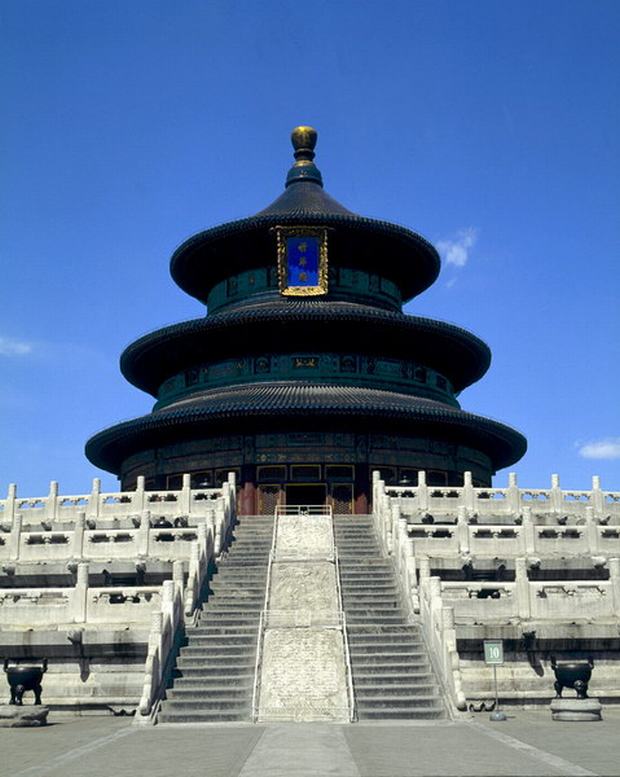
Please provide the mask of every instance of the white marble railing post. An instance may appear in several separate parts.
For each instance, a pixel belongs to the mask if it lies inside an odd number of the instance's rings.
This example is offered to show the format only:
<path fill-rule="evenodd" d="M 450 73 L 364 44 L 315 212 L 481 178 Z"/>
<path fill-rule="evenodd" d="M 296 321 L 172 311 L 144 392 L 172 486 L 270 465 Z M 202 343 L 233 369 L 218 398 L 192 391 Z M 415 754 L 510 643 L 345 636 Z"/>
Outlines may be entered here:
<path fill-rule="evenodd" d="M 17 492 L 17 487 L 15 483 L 10 483 L 8 487 L 7 498 L 5 504 L 4 517 L 10 521 L 12 525 L 15 517 L 15 512 Z"/>
<path fill-rule="evenodd" d="M 428 556 L 423 556 L 418 559 L 419 561 L 419 569 L 420 585 L 422 585 L 422 580 L 425 579 L 425 580 L 430 578 L 430 560 Z"/>
<path fill-rule="evenodd" d="M 465 471 L 463 474 L 463 485 L 464 507 L 471 513 L 475 512 L 475 492 L 473 486 L 472 475 L 472 471 Z"/>
<path fill-rule="evenodd" d="M 514 514 L 518 514 L 520 510 L 520 492 L 518 487 L 517 474 L 513 472 L 509 472 L 508 479 L 507 500 L 510 511 Z"/>
<path fill-rule="evenodd" d="M 80 561 L 82 560 L 84 554 L 84 550 L 83 546 L 86 514 L 83 510 L 77 513 L 72 539 L 71 550 L 71 556 L 73 560 Z"/>
<path fill-rule="evenodd" d="M 560 484 L 560 479 L 559 474 L 554 473 L 551 477 L 550 502 L 551 509 L 555 512 L 560 513 L 563 508 L 563 496 Z"/>
<path fill-rule="evenodd" d="M 88 512 L 89 518 L 96 519 L 100 514 L 101 479 L 97 478 L 93 478 L 91 493 L 89 499 Z"/>
<path fill-rule="evenodd" d="M 416 490 L 418 501 L 418 506 L 420 511 L 425 512 L 429 510 L 429 498 L 428 487 L 426 481 L 426 471 L 418 471 L 418 485 Z"/>
<path fill-rule="evenodd" d="M 45 507 L 45 516 L 48 521 L 55 522 L 57 518 L 58 510 L 58 499 L 59 485 L 57 481 L 51 481 L 49 492 Z"/>
<path fill-rule="evenodd" d="M 525 558 L 517 558 L 515 561 L 515 592 L 517 599 L 517 609 L 519 617 L 523 619 L 529 619 L 531 615 L 530 586 L 527 574 L 527 564 Z"/>
<path fill-rule="evenodd" d="M 599 544 L 599 528 L 595 516 L 595 512 L 593 507 L 585 507 L 585 529 L 589 552 L 594 555 L 598 552 Z"/>
<path fill-rule="evenodd" d="M 524 545 L 525 553 L 529 555 L 536 553 L 536 528 L 533 522 L 531 507 L 523 507 L 522 531 L 524 539 Z"/>
<path fill-rule="evenodd" d="M 148 556 L 150 550 L 149 546 L 150 536 L 150 519 L 151 515 L 150 510 L 142 510 L 140 520 L 140 524 L 136 536 L 136 552 L 138 557 L 144 557 Z"/>
<path fill-rule="evenodd" d="M 616 617 L 620 616 L 620 558 L 613 558 L 608 561 L 613 600 L 613 612 Z"/>
<path fill-rule="evenodd" d="M 175 584 L 180 586 L 182 591 L 184 587 L 184 568 L 183 561 L 179 560 L 174 560 L 172 566 L 172 579 Z"/>
<path fill-rule="evenodd" d="M 470 552 L 470 528 L 467 519 L 467 506 L 459 506 L 457 509 L 457 522 L 456 531 L 458 547 L 459 552 L 467 554 Z"/>
<path fill-rule="evenodd" d="M 137 477 L 136 484 L 136 488 L 133 505 L 134 509 L 141 513 L 145 508 L 146 499 L 145 484 L 145 477 L 141 475 Z"/>
<path fill-rule="evenodd" d="M 72 620 L 76 623 L 85 623 L 87 619 L 88 591 L 89 581 L 89 564 L 86 562 L 80 562 L 77 566 L 77 579 L 73 594 L 72 609 Z"/>
<path fill-rule="evenodd" d="M 14 512 L 9 539 L 9 559 L 15 561 L 19 559 L 21 534 L 22 528 L 22 516 Z"/>
<path fill-rule="evenodd" d="M 191 476 L 188 472 L 182 475 L 182 487 L 178 504 L 180 513 L 190 515 L 192 511 L 191 488 Z"/>
<path fill-rule="evenodd" d="M 595 513 L 598 515 L 603 515 L 605 507 L 604 497 L 601 486 L 600 476 L 594 475 L 592 478 L 592 482 L 591 503 Z"/>

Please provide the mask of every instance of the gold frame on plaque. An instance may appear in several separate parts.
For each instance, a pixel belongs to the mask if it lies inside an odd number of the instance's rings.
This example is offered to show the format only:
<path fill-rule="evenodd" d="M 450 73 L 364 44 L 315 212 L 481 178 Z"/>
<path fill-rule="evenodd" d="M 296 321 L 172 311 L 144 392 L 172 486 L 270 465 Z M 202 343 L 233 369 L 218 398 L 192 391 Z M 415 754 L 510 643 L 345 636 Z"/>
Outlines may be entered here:
<path fill-rule="evenodd" d="M 276 226 L 279 289 L 282 295 L 293 296 L 314 296 L 328 294 L 328 262 L 327 229 L 307 226 Z M 320 238 L 319 249 L 318 286 L 289 286 L 288 279 L 286 237 L 311 236 Z"/>

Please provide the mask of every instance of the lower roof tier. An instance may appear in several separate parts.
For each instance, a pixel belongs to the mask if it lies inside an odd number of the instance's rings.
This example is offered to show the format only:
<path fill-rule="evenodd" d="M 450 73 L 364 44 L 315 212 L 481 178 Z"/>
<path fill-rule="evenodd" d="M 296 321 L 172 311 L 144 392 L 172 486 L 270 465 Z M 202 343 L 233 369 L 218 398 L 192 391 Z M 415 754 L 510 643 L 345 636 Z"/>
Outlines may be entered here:
<path fill-rule="evenodd" d="M 121 470 L 123 461 L 138 452 L 167 444 L 206 437 L 225 429 L 230 434 L 305 424 L 311 429 L 321 424 L 359 430 L 375 428 L 389 429 L 396 434 L 410 434 L 459 443 L 481 451 L 489 457 L 495 470 L 511 465 L 522 457 L 527 447 L 526 439 L 518 432 L 507 426 L 436 401 L 393 392 L 359 387 L 295 382 L 283 382 L 259 385 L 253 384 L 207 390 L 148 415 L 118 424 L 95 435 L 86 444 L 86 455 L 93 464 L 117 475 Z"/>
<path fill-rule="evenodd" d="M 167 379 L 204 361 L 276 351 L 291 352 L 302 347 L 307 349 L 328 345 L 330 350 L 346 353 L 352 349 L 389 357 L 414 359 L 447 377 L 456 393 L 480 379 L 489 367 L 491 356 L 488 346 L 479 338 L 463 329 L 447 323 L 354 303 L 301 300 L 283 300 L 279 302 L 259 303 L 166 327 L 146 335 L 128 346 L 121 356 L 121 372 L 130 383 L 154 396 Z"/>

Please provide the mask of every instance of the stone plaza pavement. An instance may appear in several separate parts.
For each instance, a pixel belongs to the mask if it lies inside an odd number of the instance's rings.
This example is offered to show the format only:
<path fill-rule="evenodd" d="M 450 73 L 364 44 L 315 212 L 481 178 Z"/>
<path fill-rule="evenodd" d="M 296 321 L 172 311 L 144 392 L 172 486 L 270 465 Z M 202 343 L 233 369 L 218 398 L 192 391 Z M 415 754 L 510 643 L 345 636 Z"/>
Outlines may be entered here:
<path fill-rule="evenodd" d="M 474 776 L 528 775 L 620 775 L 620 710 L 604 710 L 604 721 L 593 723 L 551 722 L 549 711 L 511 712 L 506 722 L 492 723 L 485 714 L 463 720 L 405 724 L 365 724 L 345 725 L 312 723 L 257 725 L 246 724 L 210 725 L 161 725 L 150 729 L 131 725 L 131 719 L 110 717 L 50 717 L 50 725 L 41 729 L 0 729 L 0 776 L 5 777 L 83 777 L 168 777 L 175 774 L 202 777 L 394 777 L 470 775 Z"/>

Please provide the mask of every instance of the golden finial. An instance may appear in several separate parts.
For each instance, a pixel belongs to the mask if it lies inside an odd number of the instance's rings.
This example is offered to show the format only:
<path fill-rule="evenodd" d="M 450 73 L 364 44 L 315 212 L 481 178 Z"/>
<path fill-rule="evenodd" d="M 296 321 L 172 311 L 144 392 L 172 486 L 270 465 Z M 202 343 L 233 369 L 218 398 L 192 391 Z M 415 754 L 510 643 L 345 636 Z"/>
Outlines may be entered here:
<path fill-rule="evenodd" d="M 315 155 L 314 150 L 317 140 L 318 135 L 315 129 L 306 125 L 300 125 L 293 129 L 291 135 L 291 139 L 294 150 L 295 163 L 288 173 L 286 184 L 287 186 L 293 183 L 303 181 L 310 181 L 318 184 L 322 186 L 322 179 L 321 174 L 313 161 Z"/>
<path fill-rule="evenodd" d="M 291 139 L 295 152 L 295 156 L 297 159 L 297 151 L 309 152 L 313 155 L 310 158 L 311 160 L 314 156 L 313 151 L 316 145 L 317 139 L 317 131 L 312 127 L 305 125 L 300 125 L 293 129 L 291 135 Z"/>

